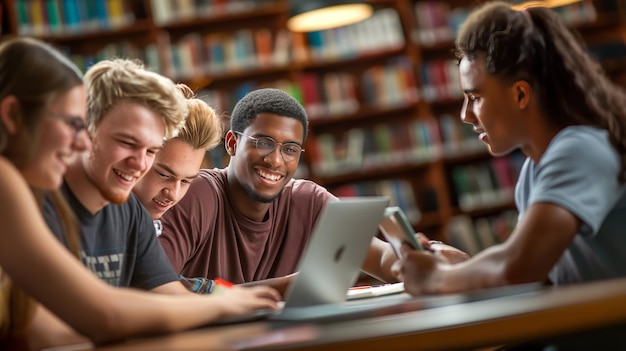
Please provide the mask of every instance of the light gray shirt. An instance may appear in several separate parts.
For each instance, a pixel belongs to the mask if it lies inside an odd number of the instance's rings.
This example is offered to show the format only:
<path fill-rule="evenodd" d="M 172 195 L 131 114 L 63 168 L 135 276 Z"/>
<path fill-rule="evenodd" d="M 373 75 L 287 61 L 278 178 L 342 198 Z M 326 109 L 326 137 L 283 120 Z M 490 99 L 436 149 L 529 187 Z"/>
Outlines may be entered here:
<path fill-rule="evenodd" d="M 568 210 L 581 219 L 583 223 L 574 239 L 549 274 L 550 279 L 557 285 L 626 276 L 626 197 L 625 186 L 618 182 L 617 175 L 621 167 L 620 158 L 608 139 L 608 133 L 604 130 L 586 126 L 572 126 L 564 129 L 553 139 L 537 165 L 529 157 L 522 166 L 515 193 L 515 198 L 520 221 L 523 217 L 526 209 L 535 203 L 546 202 L 558 205 Z"/>

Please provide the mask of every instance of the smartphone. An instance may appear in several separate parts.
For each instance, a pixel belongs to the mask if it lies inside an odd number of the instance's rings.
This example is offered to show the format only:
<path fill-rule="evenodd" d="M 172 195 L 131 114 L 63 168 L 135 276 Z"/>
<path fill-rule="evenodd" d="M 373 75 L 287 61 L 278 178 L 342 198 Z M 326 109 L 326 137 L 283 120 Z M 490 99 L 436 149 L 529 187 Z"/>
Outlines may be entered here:
<path fill-rule="evenodd" d="M 415 233 L 411 224 L 400 207 L 387 207 L 385 210 L 383 219 L 379 225 L 380 230 L 386 240 L 392 247 L 398 258 L 402 258 L 400 247 L 401 247 L 402 243 L 406 243 L 416 250 L 424 250 L 424 248 L 415 236 Z"/>

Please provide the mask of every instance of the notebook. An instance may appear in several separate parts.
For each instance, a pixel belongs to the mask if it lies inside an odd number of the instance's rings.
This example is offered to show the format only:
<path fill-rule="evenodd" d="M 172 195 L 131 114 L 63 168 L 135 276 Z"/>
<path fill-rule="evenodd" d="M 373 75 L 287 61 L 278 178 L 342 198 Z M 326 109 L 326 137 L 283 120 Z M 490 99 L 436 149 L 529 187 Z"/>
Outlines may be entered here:
<path fill-rule="evenodd" d="M 278 311 L 256 311 L 253 316 L 243 316 L 229 319 L 225 322 L 230 322 L 264 318 L 280 321 L 317 320 L 357 313 L 364 310 L 380 307 L 383 305 L 368 303 L 357 303 L 345 300 L 348 292 L 358 279 L 361 266 L 367 254 L 372 238 L 378 233 L 378 227 L 389 201 L 386 197 L 370 196 L 341 198 L 337 201 L 328 202 L 318 218 L 309 242 L 299 264 L 298 273 L 286 290 L 282 309 Z"/>

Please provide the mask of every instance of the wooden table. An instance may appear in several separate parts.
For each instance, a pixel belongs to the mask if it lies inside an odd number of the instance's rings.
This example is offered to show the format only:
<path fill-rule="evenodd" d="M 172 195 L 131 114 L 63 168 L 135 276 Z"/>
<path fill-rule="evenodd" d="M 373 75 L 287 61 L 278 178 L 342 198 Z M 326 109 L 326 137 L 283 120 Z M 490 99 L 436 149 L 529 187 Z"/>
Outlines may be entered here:
<path fill-rule="evenodd" d="M 375 316 L 344 321 L 295 324 L 280 324 L 264 321 L 216 327 L 208 327 L 182 333 L 132 341 L 121 344 L 99 347 L 95 350 L 123 351 L 128 350 L 323 350 L 327 351 L 368 350 L 434 350 L 471 349 L 536 340 L 548 340 L 567 335 L 576 335 L 598 328 L 623 325 L 626 334 L 626 278 L 564 287 L 540 289 L 534 292 L 504 296 L 425 309 L 420 298 L 411 299 L 391 308 L 377 312 Z M 85 349 L 74 345 L 69 350 Z"/>

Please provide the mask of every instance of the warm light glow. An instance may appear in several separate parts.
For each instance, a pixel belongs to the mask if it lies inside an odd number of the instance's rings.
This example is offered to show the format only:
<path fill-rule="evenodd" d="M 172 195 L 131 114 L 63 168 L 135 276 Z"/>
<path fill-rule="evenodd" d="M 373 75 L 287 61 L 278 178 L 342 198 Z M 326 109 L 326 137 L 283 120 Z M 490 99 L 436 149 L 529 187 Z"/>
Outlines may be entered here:
<path fill-rule="evenodd" d="M 304 13 L 294 16 L 287 21 L 287 26 L 291 31 L 298 32 L 306 32 L 324 30 L 349 25 L 363 20 L 371 16 L 373 12 L 373 8 L 367 4 L 346 4 L 332 6 Z"/>
<path fill-rule="evenodd" d="M 542 6 L 542 7 L 553 8 L 561 7 L 573 4 L 583 0 L 545 0 L 543 1 L 526 1 L 522 3 L 518 4 L 512 5 L 512 8 L 516 10 L 521 10 L 526 8 Z"/>
<path fill-rule="evenodd" d="M 548 4 L 547 7 L 553 8 L 565 6 L 579 2 L 583 1 L 581 0 L 547 0 Z"/>
<path fill-rule="evenodd" d="M 545 6 L 545 1 L 525 1 L 525 2 L 518 4 L 512 5 L 511 8 L 515 10 L 522 10 L 527 8 L 534 7 Z"/>

